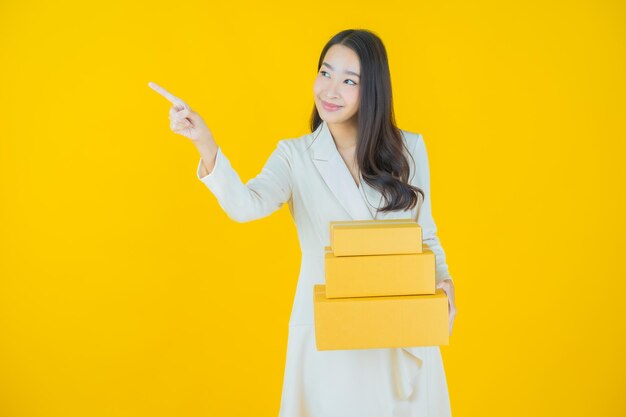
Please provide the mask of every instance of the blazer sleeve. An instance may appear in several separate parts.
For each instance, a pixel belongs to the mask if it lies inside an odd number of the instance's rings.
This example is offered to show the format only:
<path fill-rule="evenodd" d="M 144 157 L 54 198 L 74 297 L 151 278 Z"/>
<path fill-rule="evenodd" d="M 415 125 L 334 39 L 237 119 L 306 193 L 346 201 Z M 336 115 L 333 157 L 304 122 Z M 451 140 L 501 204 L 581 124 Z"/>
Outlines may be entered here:
<path fill-rule="evenodd" d="M 418 179 L 417 184 L 424 192 L 424 200 L 420 209 L 418 223 L 422 227 L 423 241 L 434 253 L 436 260 L 436 282 L 438 283 L 444 279 L 448 279 L 452 280 L 446 260 L 446 256 L 443 248 L 437 235 L 437 227 L 432 214 L 430 180 L 430 171 L 428 157 L 425 143 L 421 134 L 417 134 L 417 138 L 414 151 L 416 166 L 416 175 Z"/>
<path fill-rule="evenodd" d="M 292 193 L 292 174 L 288 147 L 285 140 L 280 140 L 259 174 L 244 184 L 237 173 L 233 168 L 229 160 L 222 151 L 221 147 L 218 147 L 214 169 L 208 174 L 201 178 L 202 157 L 197 168 L 197 177 L 215 196 L 220 206 L 232 220 L 239 222 L 247 222 L 267 216 L 279 209 L 283 204 L 291 199 Z"/>

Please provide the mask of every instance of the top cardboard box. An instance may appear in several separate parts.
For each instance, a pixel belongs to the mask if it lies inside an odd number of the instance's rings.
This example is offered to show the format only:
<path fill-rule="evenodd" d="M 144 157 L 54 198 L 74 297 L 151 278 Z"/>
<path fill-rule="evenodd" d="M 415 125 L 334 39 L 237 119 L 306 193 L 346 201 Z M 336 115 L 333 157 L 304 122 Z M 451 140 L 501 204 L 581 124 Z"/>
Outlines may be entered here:
<path fill-rule="evenodd" d="M 354 221 L 330 221 L 330 245 L 335 256 L 377 255 L 422 253 L 422 228 L 415 220 L 409 218 L 405 219 L 363 220 Z"/>

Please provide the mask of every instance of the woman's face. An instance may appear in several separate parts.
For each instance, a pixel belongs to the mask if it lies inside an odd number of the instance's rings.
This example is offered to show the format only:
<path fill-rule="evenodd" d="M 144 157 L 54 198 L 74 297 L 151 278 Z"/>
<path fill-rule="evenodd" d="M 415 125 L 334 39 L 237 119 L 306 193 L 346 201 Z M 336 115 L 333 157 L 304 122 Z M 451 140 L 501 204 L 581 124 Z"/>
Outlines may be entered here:
<path fill-rule="evenodd" d="M 314 99 L 320 117 L 328 123 L 342 123 L 350 120 L 357 115 L 359 104 L 360 76 L 360 63 L 357 55 L 353 50 L 345 46 L 337 44 L 328 49 L 314 83 Z M 335 107 L 326 107 L 329 105 L 335 105 Z"/>

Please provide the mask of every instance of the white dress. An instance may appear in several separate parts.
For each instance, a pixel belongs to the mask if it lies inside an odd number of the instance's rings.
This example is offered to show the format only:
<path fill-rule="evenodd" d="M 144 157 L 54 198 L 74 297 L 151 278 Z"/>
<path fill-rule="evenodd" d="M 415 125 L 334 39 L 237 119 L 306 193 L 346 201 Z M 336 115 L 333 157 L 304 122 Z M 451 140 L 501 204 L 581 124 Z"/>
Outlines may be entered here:
<path fill-rule="evenodd" d="M 375 211 L 384 201 L 381 194 L 361 179 L 360 186 L 356 184 L 336 147 L 326 122 L 322 122 L 315 131 L 297 138 L 280 140 L 259 174 L 244 184 L 219 147 L 213 172 L 201 177 L 202 160 L 198 163 L 197 176 L 213 193 L 221 207 L 233 221 L 246 222 L 268 216 L 286 203 L 295 222 L 302 255 L 300 271 L 289 322 L 287 352 L 279 417 L 442 417 L 451 416 L 446 378 L 439 346 L 395 348 L 316 351 L 313 312 L 313 285 L 324 283 L 324 247 L 329 245 L 329 221 L 341 220 L 415 218 L 418 209 L 381 213 Z M 431 213 L 429 164 L 425 144 L 421 134 L 401 130 L 406 145 L 413 158 L 409 158 L 411 183 L 421 188 L 426 195 L 417 219 L 423 230 L 423 240 L 436 254 L 436 282 L 450 278 L 443 249 L 436 234 L 436 226 Z"/>

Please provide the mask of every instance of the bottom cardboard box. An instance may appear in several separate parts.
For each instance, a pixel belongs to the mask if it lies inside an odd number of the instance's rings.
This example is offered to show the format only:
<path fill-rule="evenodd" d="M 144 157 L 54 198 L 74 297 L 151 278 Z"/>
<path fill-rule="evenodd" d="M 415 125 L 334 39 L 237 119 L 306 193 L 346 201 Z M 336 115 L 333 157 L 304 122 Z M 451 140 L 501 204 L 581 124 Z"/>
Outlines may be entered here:
<path fill-rule="evenodd" d="M 342 298 L 326 298 L 325 285 L 317 284 L 314 287 L 314 313 L 316 344 L 318 350 L 387 348 L 445 345 L 449 344 L 448 300 L 446 293 L 441 289 L 437 289 L 435 294 Z"/>

